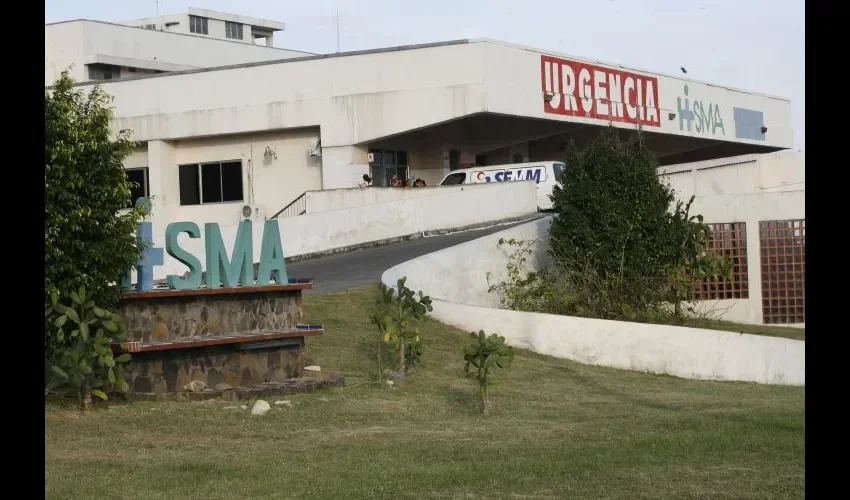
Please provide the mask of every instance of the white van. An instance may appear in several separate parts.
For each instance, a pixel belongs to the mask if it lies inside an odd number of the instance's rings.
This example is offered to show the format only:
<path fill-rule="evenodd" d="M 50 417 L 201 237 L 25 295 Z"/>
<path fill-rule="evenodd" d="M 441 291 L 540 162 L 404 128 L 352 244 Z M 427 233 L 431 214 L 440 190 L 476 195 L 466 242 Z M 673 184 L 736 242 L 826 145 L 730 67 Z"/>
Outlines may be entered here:
<path fill-rule="evenodd" d="M 550 161 L 538 162 L 520 163 L 466 168 L 454 170 L 444 177 L 440 183 L 441 186 L 450 185 L 496 182 L 535 181 L 537 185 L 538 210 L 552 210 L 552 202 L 549 196 L 553 194 L 553 189 L 563 174 L 565 166 L 564 162 Z"/>

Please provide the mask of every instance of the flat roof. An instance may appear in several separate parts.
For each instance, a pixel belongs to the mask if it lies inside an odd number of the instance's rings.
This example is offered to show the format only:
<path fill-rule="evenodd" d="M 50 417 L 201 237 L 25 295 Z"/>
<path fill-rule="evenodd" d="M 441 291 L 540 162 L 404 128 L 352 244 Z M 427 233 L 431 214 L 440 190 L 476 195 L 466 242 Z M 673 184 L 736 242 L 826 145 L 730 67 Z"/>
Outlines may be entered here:
<path fill-rule="evenodd" d="M 232 21 L 253 26 L 264 28 L 274 31 L 280 31 L 285 30 L 285 23 L 276 21 L 258 18 L 236 14 L 226 13 L 209 9 L 198 8 L 192 7 L 188 7 L 188 14 L 198 16 L 219 20 Z"/>
<path fill-rule="evenodd" d="M 191 37 L 195 39 L 209 40 L 244 45 L 250 45 L 261 49 L 297 52 L 309 55 L 315 55 L 315 53 L 278 47 L 270 47 L 263 45 L 250 44 L 243 41 L 239 41 L 223 38 L 218 38 L 206 36 L 200 36 L 190 33 L 186 33 L 146 29 L 146 28 L 114 22 L 103 21 L 84 18 L 77 18 L 49 23 L 45 23 L 45 27 L 64 24 L 75 23 L 92 23 L 145 31 L 151 33 L 158 33 L 168 35 Z M 153 18 L 144 18 L 147 19 L 155 19 Z"/>
<path fill-rule="evenodd" d="M 589 59 L 562 53 L 535 48 L 488 38 L 469 38 L 446 41 L 407 45 L 325 54 L 315 54 L 302 57 L 294 57 L 277 60 L 271 60 L 210 67 L 203 68 L 140 76 L 110 81 L 111 84 L 150 78 L 163 78 L 180 75 L 271 65 L 292 63 L 330 58 L 344 57 L 421 49 L 436 47 L 477 43 L 487 43 L 542 54 L 554 55 L 562 58 L 614 67 L 625 70 L 672 78 L 681 81 L 701 84 L 717 88 L 789 102 L 789 98 L 751 91 L 692 79 L 625 66 L 619 64 Z M 94 85 L 103 82 L 83 82 L 75 85 Z"/>

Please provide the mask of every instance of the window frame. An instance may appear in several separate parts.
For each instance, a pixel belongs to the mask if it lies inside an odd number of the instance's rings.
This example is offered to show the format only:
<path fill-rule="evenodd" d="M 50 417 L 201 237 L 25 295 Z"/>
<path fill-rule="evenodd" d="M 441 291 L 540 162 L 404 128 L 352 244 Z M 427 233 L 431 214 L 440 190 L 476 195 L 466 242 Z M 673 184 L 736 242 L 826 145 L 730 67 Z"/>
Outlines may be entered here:
<path fill-rule="evenodd" d="M 150 198 L 150 190 L 149 167 L 145 166 L 146 167 L 140 167 L 124 168 L 125 175 L 127 175 L 129 181 L 129 172 L 143 171 L 143 184 L 140 186 L 143 191 L 142 197 Z M 138 198 L 134 199 L 132 197 L 132 193 L 127 208 L 133 208 L 135 205 Z"/>
<path fill-rule="evenodd" d="M 236 40 L 243 40 L 244 36 L 244 28 L 242 23 L 235 22 L 231 21 L 225 21 L 225 34 L 227 39 Z M 237 34 L 240 36 L 231 36 L 231 34 Z M 236 33 L 232 33 L 233 30 Z"/>
<path fill-rule="evenodd" d="M 195 206 L 245 203 L 244 165 L 241 159 L 232 159 L 228 160 L 212 161 L 204 162 L 178 164 L 178 201 L 180 206 Z M 197 186 L 199 203 L 184 203 L 182 195 L 180 194 L 182 183 L 180 173 L 180 167 L 196 166 L 198 183 Z M 224 200 L 224 186 L 222 169 L 224 164 L 238 164 L 240 176 L 240 199 L 236 200 Z M 203 167 L 206 165 L 218 165 L 219 179 L 219 186 L 221 201 L 204 202 L 203 175 Z"/>
<path fill-rule="evenodd" d="M 189 15 L 189 19 L 190 33 L 195 34 L 200 34 L 209 35 L 208 22 L 208 18 L 201 16 Z"/>

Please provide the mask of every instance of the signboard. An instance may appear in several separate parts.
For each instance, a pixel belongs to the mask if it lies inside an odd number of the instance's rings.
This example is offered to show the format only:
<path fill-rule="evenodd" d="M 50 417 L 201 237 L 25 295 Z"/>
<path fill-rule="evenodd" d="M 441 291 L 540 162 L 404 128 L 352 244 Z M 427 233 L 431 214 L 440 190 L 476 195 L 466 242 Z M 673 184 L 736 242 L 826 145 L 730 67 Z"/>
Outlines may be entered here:
<path fill-rule="evenodd" d="M 546 178 L 546 172 L 545 167 L 541 166 L 507 169 L 494 169 L 473 171 L 470 178 L 472 183 L 505 182 L 533 180 L 537 183 L 545 182 Z"/>
<path fill-rule="evenodd" d="M 542 55 L 541 60 L 541 83 L 544 100 L 543 105 L 544 113 L 595 119 L 606 122 L 618 122 L 655 127 L 660 127 L 659 91 L 657 78 L 592 64 Z"/>
<path fill-rule="evenodd" d="M 251 220 L 243 220 L 238 227 L 232 253 L 229 258 L 218 223 L 208 223 L 204 225 L 207 288 L 269 285 L 273 279 L 276 284 L 287 284 L 288 280 L 278 223 L 275 219 L 265 221 L 263 233 L 259 267 L 256 282 L 254 278 L 252 225 Z M 191 238 L 201 238 L 200 226 L 192 222 L 175 222 L 167 225 L 165 252 L 185 265 L 189 271 L 183 275 L 167 275 L 166 282 L 170 289 L 181 290 L 201 288 L 203 270 L 199 259 L 180 246 L 178 237 L 185 233 Z M 148 244 L 136 268 L 138 277 L 137 291 L 147 291 L 153 289 L 153 267 L 163 264 L 163 249 L 152 246 L 151 222 L 142 222 L 138 230 L 139 238 Z M 131 288 L 129 271 L 122 281 L 125 288 Z"/>

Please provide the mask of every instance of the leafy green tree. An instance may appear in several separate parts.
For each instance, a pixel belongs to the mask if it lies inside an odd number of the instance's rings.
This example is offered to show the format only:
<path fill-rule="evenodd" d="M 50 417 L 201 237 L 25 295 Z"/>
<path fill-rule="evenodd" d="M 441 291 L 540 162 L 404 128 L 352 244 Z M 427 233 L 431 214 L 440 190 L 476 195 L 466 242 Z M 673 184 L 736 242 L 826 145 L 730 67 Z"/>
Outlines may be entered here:
<path fill-rule="evenodd" d="M 111 98 L 97 85 L 87 93 L 74 87 L 73 81 L 65 71 L 54 86 L 45 92 L 45 315 L 48 327 L 45 332 L 45 353 L 46 365 L 65 358 L 63 352 L 68 346 L 67 341 L 57 339 L 55 325 L 61 313 L 53 305 L 57 303 L 67 303 L 81 287 L 88 291 L 87 299 L 107 311 L 115 309 L 120 295 L 121 277 L 138 261 L 143 246 L 136 236 L 136 230 L 143 215 L 138 208 L 126 209 L 131 191 L 131 184 L 123 170 L 123 161 L 134 147 L 129 131 L 122 130 L 111 138 L 110 121 L 112 117 Z M 80 359 L 92 360 L 87 354 Z"/>
<path fill-rule="evenodd" d="M 553 194 L 553 204 L 556 215 L 550 230 L 550 244 L 560 278 L 568 282 L 571 293 L 570 312 L 582 315 L 616 319 L 640 320 L 657 313 L 662 304 L 672 302 L 680 314 L 680 304 L 688 295 L 694 280 L 717 274 L 721 269 L 704 256 L 710 233 L 699 216 L 692 216 L 679 204 L 673 207 L 675 192 L 657 176 L 657 160 L 638 132 L 625 141 L 614 127 L 609 127 L 584 149 L 570 148 L 563 177 Z"/>
<path fill-rule="evenodd" d="M 513 348 L 505 344 L 505 338 L 496 334 L 491 334 L 488 338 L 482 329 L 477 333 L 471 332 L 472 344 L 464 348 L 464 371 L 467 376 L 473 373 L 471 369 L 475 368 L 474 375 L 478 384 L 478 389 L 481 405 L 481 409 L 484 415 L 489 415 L 492 407 L 489 397 L 489 387 L 492 382 L 492 375 L 491 370 L 495 368 L 508 368 L 512 363 L 514 356 Z"/>

